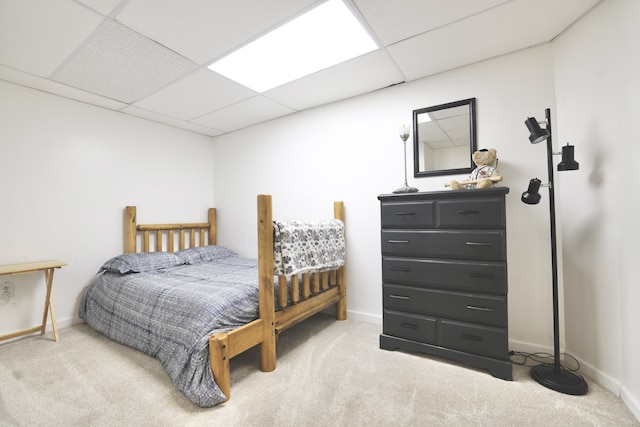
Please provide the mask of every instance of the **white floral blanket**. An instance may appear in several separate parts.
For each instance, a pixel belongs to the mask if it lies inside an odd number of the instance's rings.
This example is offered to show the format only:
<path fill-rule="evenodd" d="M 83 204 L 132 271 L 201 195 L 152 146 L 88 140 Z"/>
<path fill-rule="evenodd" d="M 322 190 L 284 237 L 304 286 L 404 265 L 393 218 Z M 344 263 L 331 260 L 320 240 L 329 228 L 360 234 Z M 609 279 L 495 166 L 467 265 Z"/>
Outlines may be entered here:
<path fill-rule="evenodd" d="M 344 226 L 342 221 L 334 219 L 332 220 L 310 221 L 273 221 L 274 233 L 274 274 L 290 276 L 301 273 L 321 272 L 339 268 L 345 264 L 345 249 Z"/>

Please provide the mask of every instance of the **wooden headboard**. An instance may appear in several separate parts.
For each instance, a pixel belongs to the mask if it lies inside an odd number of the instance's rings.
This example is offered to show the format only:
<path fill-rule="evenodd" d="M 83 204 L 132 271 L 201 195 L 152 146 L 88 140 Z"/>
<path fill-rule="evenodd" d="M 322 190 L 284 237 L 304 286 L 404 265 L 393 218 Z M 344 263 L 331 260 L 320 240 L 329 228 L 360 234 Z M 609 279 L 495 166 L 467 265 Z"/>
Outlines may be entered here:
<path fill-rule="evenodd" d="M 198 223 L 154 224 L 137 224 L 136 206 L 126 206 L 124 214 L 124 253 L 147 252 L 173 252 L 187 248 L 199 246 L 216 245 L 216 208 L 208 208 L 208 222 Z M 138 245 L 138 235 L 140 235 L 141 248 Z"/>

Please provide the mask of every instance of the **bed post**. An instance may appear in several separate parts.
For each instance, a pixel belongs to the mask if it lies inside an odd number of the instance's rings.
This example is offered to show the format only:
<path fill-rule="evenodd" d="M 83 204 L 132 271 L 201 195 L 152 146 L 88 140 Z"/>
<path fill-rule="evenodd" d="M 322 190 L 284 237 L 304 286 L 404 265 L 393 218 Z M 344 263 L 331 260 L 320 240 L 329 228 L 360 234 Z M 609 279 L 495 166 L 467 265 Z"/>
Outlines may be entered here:
<path fill-rule="evenodd" d="M 209 208 L 208 212 L 209 234 L 209 245 L 217 245 L 217 236 L 216 213 L 216 208 Z"/>
<path fill-rule="evenodd" d="M 274 278 L 273 242 L 272 199 L 270 195 L 258 195 L 258 259 L 259 281 L 259 315 L 263 322 L 263 336 L 261 344 L 261 370 L 267 372 L 275 370 L 276 366 L 275 309 L 273 276 Z"/>
<path fill-rule="evenodd" d="M 346 276 L 345 265 L 337 271 L 337 279 L 339 287 L 340 299 L 336 306 L 336 320 L 346 320 L 347 316 L 347 306 L 346 283 Z M 340 220 L 345 224 L 345 217 L 344 204 L 341 200 L 334 202 L 334 218 Z M 345 229 L 345 240 L 346 238 L 346 227 Z"/>
<path fill-rule="evenodd" d="M 125 225 L 124 229 L 125 229 L 124 243 L 125 245 L 124 249 L 124 253 L 136 253 L 136 229 L 137 225 L 136 212 L 136 206 L 125 206 L 125 215 L 124 219 Z"/>
<path fill-rule="evenodd" d="M 228 349 L 229 347 L 228 333 L 221 332 L 213 335 L 209 338 L 210 366 L 216 383 L 228 401 L 230 398 L 230 369 Z"/>

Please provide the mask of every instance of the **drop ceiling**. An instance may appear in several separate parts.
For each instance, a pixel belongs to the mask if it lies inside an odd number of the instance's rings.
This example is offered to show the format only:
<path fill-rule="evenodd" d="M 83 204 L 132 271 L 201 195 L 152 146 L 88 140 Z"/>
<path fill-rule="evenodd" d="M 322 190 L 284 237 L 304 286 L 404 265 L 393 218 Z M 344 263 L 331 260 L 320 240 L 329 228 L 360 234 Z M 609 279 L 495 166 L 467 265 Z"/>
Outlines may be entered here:
<path fill-rule="evenodd" d="M 318 0 L 0 0 L 0 79 L 57 95 L 207 135 L 216 136 L 303 110 L 449 70 L 551 41 L 603 0 L 344 0 L 380 45 L 375 51 L 262 93 L 257 93 L 207 69 L 211 63 L 283 23 L 324 2 Z"/>

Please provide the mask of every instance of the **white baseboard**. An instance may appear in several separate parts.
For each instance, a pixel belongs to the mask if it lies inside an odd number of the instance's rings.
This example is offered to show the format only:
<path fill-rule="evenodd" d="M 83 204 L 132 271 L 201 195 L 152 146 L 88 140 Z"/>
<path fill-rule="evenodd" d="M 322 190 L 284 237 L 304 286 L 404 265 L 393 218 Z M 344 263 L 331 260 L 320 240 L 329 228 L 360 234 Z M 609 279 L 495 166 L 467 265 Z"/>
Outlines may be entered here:
<path fill-rule="evenodd" d="M 80 323 L 85 323 L 81 318 L 75 317 L 76 318 L 60 319 L 56 319 L 56 323 L 58 330 L 60 330 L 66 327 L 74 325 Z M 0 341 L 0 345 L 10 343 L 19 340 L 25 339 L 31 337 L 38 336 L 39 332 L 37 331 L 30 334 L 19 336 L 13 338 Z M 50 334 L 53 338 L 53 327 L 49 316 L 49 318 L 47 322 L 45 334 Z M 13 331 L 9 331 L 6 333 L 10 333 Z M 40 325 L 34 325 L 35 327 Z"/>
<path fill-rule="evenodd" d="M 640 421 L 640 400 L 637 396 L 633 396 L 623 384 L 621 387 L 621 391 L 620 396 L 626 405 L 636 418 Z"/>
<path fill-rule="evenodd" d="M 621 380 L 610 375 L 596 368 L 590 364 L 582 360 L 578 359 L 581 366 L 581 371 L 587 376 L 595 381 L 602 386 L 609 390 L 617 396 L 621 396 Z"/>
<path fill-rule="evenodd" d="M 373 315 L 369 313 L 365 313 L 356 311 L 348 310 L 347 313 L 347 318 L 352 320 L 361 321 L 378 325 L 382 326 L 382 315 Z"/>
<path fill-rule="evenodd" d="M 347 310 L 347 319 L 365 322 L 374 324 L 378 325 L 382 328 L 382 315 L 374 315 L 367 313 L 351 310 Z M 332 306 L 324 310 L 323 313 L 329 314 L 331 315 L 335 315 L 335 307 Z"/>
<path fill-rule="evenodd" d="M 544 353 L 553 354 L 553 349 L 543 346 L 526 342 L 511 340 L 509 340 L 509 350 L 514 351 L 529 353 Z"/>

